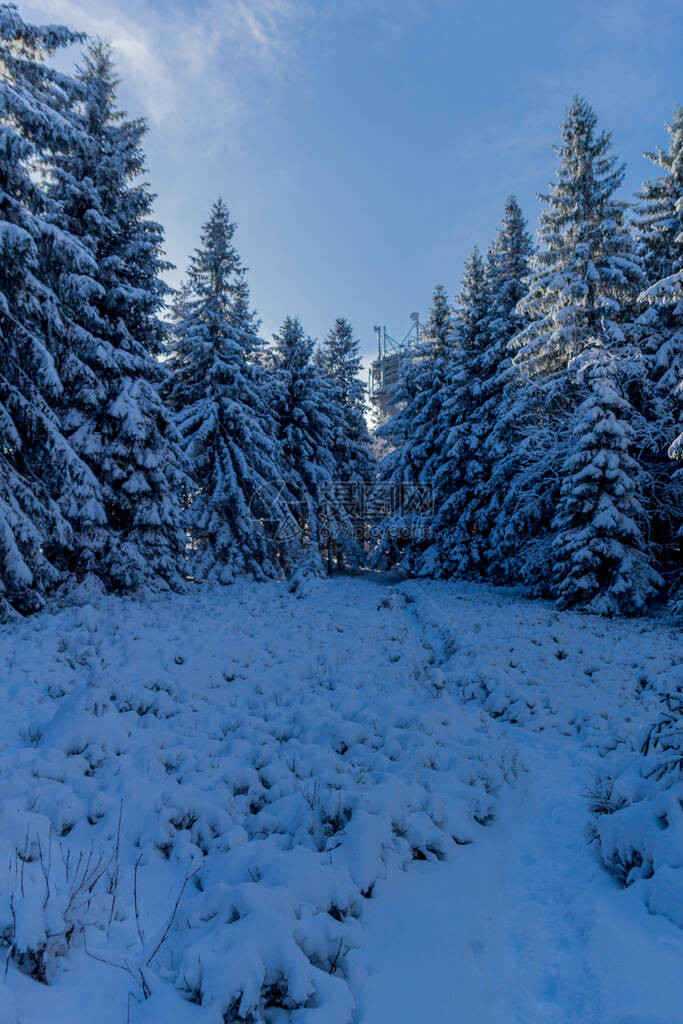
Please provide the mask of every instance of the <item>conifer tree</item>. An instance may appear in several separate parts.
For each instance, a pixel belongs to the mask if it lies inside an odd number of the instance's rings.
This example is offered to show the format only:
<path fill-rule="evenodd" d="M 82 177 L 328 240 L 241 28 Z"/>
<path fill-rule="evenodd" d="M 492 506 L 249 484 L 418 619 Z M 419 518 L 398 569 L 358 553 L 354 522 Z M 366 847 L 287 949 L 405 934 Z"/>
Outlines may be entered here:
<path fill-rule="evenodd" d="M 53 553 L 71 542 L 71 530 L 57 500 L 67 489 L 92 505 L 96 518 L 97 486 L 87 468 L 66 441 L 54 410 L 63 387 L 54 357 L 67 329 L 62 308 L 45 271 L 46 265 L 69 267 L 86 275 L 92 270 L 92 259 L 77 239 L 54 224 L 54 209 L 38 171 L 46 167 L 55 151 L 69 151 L 83 141 L 79 130 L 67 115 L 76 87 L 74 80 L 53 69 L 48 61 L 55 51 L 82 38 L 63 27 L 37 27 L 24 23 L 13 4 L 0 5 L 0 614 L 26 613 L 40 608 L 48 591 L 61 579 Z"/>
<path fill-rule="evenodd" d="M 63 499 L 74 528 L 74 540 L 66 553 L 68 569 L 78 577 L 95 574 L 106 588 L 115 592 L 182 587 L 185 538 L 181 528 L 179 500 L 186 484 L 171 418 L 158 393 L 165 374 L 158 359 L 166 334 L 160 315 L 167 289 L 160 275 L 168 266 L 162 255 L 163 229 L 150 218 L 153 197 L 143 179 L 144 157 L 141 145 L 147 127 L 143 120 L 129 121 L 116 105 L 117 82 L 108 45 L 96 42 L 87 49 L 77 73 L 81 96 L 72 115 L 81 131 L 78 144 L 54 155 L 50 193 L 59 225 L 78 237 L 93 259 L 93 268 L 88 274 L 62 273 L 55 284 L 72 326 L 57 359 L 65 385 L 59 402 L 62 425 L 71 445 L 86 463 L 100 486 L 103 515 L 68 492 Z"/>
<path fill-rule="evenodd" d="M 261 344 L 241 263 L 233 243 L 235 228 L 223 199 L 218 198 L 202 231 L 200 247 L 194 252 L 177 305 L 169 362 L 171 377 L 168 387 L 168 401 L 175 413 L 182 444 L 197 489 L 188 511 L 188 527 L 196 549 L 190 568 L 196 579 L 212 578 L 227 584 L 239 575 L 247 574 L 258 579 L 277 576 L 287 564 L 287 526 L 291 517 L 282 494 L 282 471 L 276 439 L 276 426 L 259 371 L 252 361 Z"/>
<path fill-rule="evenodd" d="M 515 307 L 527 291 L 523 281 L 529 270 L 529 260 L 533 247 L 523 214 L 515 198 L 510 196 L 505 207 L 503 221 L 487 254 L 485 267 L 475 268 L 475 277 L 463 294 L 474 299 L 467 319 L 477 322 L 476 345 L 458 356 L 459 360 L 468 359 L 469 363 L 457 408 L 462 419 L 459 427 L 461 460 L 460 468 L 450 466 L 451 450 L 445 448 L 438 484 L 435 541 L 424 561 L 424 570 L 443 575 L 496 576 L 497 566 L 489 561 L 490 536 L 505 488 L 505 464 L 510 455 L 513 424 L 502 422 L 501 401 L 510 371 L 509 341 L 521 328 L 522 320 Z M 460 486 L 456 488 L 449 483 L 459 474 Z"/>
<path fill-rule="evenodd" d="M 395 401 L 399 407 L 396 415 L 378 430 L 378 434 L 390 443 L 391 449 L 379 466 L 379 487 L 387 497 L 387 513 L 380 525 L 379 545 L 374 561 L 381 566 L 399 565 L 407 571 L 415 571 L 431 536 L 433 509 L 432 487 L 434 462 L 442 448 L 440 415 L 444 394 L 444 381 L 451 363 L 454 340 L 453 315 L 445 289 L 440 284 L 434 290 L 429 317 L 418 340 L 404 365 Z"/>
<path fill-rule="evenodd" d="M 362 525 L 376 466 L 371 450 L 372 441 L 365 416 L 366 408 L 366 386 L 359 378 L 362 362 L 359 343 L 348 320 L 338 317 L 333 327 L 315 353 L 314 362 L 331 383 L 341 417 L 335 436 L 334 453 L 340 491 L 345 491 L 347 513 L 360 530 Z"/>
<path fill-rule="evenodd" d="M 680 406 L 681 384 L 683 380 L 683 308 L 680 303 L 683 296 L 683 108 L 678 108 L 667 127 L 670 137 L 669 150 L 658 149 L 645 155 L 664 172 L 661 176 L 645 183 L 640 191 L 637 223 L 643 265 L 648 285 L 642 296 L 652 304 L 649 320 L 651 333 L 648 351 L 651 374 L 664 398 L 663 414 L 680 418 Z"/>
<path fill-rule="evenodd" d="M 507 200 L 501 225 L 487 255 L 487 308 L 480 325 L 483 340 L 481 355 L 474 369 L 475 398 L 478 411 L 473 429 L 479 466 L 477 483 L 470 504 L 464 511 L 464 518 L 470 523 L 470 570 L 495 578 L 499 575 L 499 567 L 491 557 L 491 535 L 506 492 L 511 460 L 514 465 L 515 447 L 519 440 L 515 418 L 506 418 L 502 413 L 507 388 L 515 390 L 517 370 L 512 369 L 509 348 L 510 340 L 525 326 L 517 307 L 526 295 L 526 279 L 529 273 L 533 244 L 525 218 L 513 195 Z"/>
<path fill-rule="evenodd" d="M 615 375 L 615 360 L 601 345 L 594 350 L 587 349 L 577 362 L 577 372 L 587 379 L 589 393 L 577 410 L 573 427 L 573 442 L 565 458 L 558 506 L 553 525 L 554 534 L 553 547 L 555 557 L 553 584 L 561 607 L 577 605 L 602 614 L 636 614 L 643 610 L 647 602 L 662 582 L 652 567 L 641 525 L 646 515 L 638 497 L 640 468 L 629 452 L 633 432 L 629 422 L 631 407 L 621 394 Z"/>
<path fill-rule="evenodd" d="M 314 342 L 306 335 L 299 319 L 287 317 L 273 340 L 273 363 L 275 370 L 275 398 L 278 420 L 278 426 L 287 491 L 293 498 L 292 510 L 298 525 L 301 546 L 300 557 L 307 560 L 309 570 L 322 573 L 331 569 L 334 561 L 358 564 L 362 554 L 356 535 L 356 526 L 349 512 L 343 476 L 344 467 L 339 464 L 337 454 L 345 423 L 345 411 L 334 383 L 313 363 Z"/>
<path fill-rule="evenodd" d="M 639 319 L 643 332 L 649 379 L 656 398 L 646 411 L 649 444 L 643 446 L 649 451 L 648 468 L 653 479 L 650 507 L 651 528 L 660 541 L 663 551 L 663 568 L 669 577 L 669 589 L 678 596 L 678 606 L 683 610 L 683 474 L 678 461 L 683 454 L 683 108 L 678 108 L 667 128 L 670 135 L 669 150 L 658 149 L 647 156 L 662 170 L 661 176 L 645 183 L 639 195 L 637 225 L 644 268 L 649 286 L 641 296 L 649 305 Z"/>
<path fill-rule="evenodd" d="M 613 195 L 623 180 L 624 170 L 611 152 L 610 135 L 598 131 L 596 114 L 584 100 L 575 98 L 563 123 L 557 179 L 542 198 L 545 205 L 540 224 L 540 247 L 534 257 L 528 292 L 518 306 L 528 325 L 511 341 L 517 375 L 511 378 L 500 415 L 514 424 L 520 440 L 493 538 L 492 556 L 502 568 L 504 578 L 526 580 L 535 592 L 546 592 L 552 560 L 551 525 L 558 497 L 562 467 L 573 439 L 571 428 L 574 412 L 585 396 L 585 380 L 573 370 L 573 362 L 597 342 L 619 360 L 618 374 L 642 376 L 643 368 L 629 342 L 637 336 L 633 321 L 635 299 L 644 279 L 625 220 L 626 204 Z"/>
<path fill-rule="evenodd" d="M 545 205 L 540 224 L 540 247 L 534 258 L 528 293 L 519 307 L 530 323 L 515 339 L 516 363 L 535 379 L 542 379 L 549 399 L 557 399 L 567 365 L 599 334 L 611 345 L 623 342 L 628 327 L 624 315 L 632 311 L 633 299 L 645 281 L 625 219 L 627 204 L 614 196 L 623 180 L 625 169 L 611 152 L 611 136 L 597 130 L 597 115 L 584 100 L 576 96 L 562 126 L 562 144 L 558 149 L 560 168 L 548 194 L 540 196 Z"/>
<path fill-rule="evenodd" d="M 431 575 L 450 576 L 467 574 L 470 557 L 470 528 L 464 512 L 472 500 L 472 493 L 480 478 L 476 437 L 473 431 L 479 392 L 477 368 L 484 352 L 485 339 L 481 329 L 488 306 L 488 295 L 486 267 L 479 249 L 475 248 L 465 264 L 455 321 L 454 343 L 445 366 L 434 383 L 436 396 L 430 405 L 437 410 L 434 433 L 437 442 L 430 467 L 430 475 L 433 485 L 434 521 L 433 526 L 434 542 L 420 564 L 420 571 Z"/>
<path fill-rule="evenodd" d="M 338 317 L 322 344 L 317 348 L 315 362 L 329 378 L 335 382 L 341 400 L 345 407 L 362 415 L 365 411 L 365 386 L 359 378 L 362 362 L 359 342 L 354 336 L 352 326 L 346 318 Z"/>

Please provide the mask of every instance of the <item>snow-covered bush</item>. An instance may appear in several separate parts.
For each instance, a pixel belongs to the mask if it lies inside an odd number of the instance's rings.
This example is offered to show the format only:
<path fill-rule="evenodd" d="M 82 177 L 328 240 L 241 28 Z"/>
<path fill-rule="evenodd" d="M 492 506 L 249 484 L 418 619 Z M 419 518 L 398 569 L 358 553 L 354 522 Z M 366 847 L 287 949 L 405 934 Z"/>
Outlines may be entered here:
<path fill-rule="evenodd" d="M 683 671 L 679 671 L 681 687 L 663 696 L 662 712 L 644 732 L 638 750 L 622 761 L 611 775 L 599 779 L 590 800 L 594 819 L 592 830 L 603 863 L 623 886 L 639 885 L 650 912 L 664 914 L 683 928 Z"/>
<path fill-rule="evenodd" d="M 16 962 L 20 969 L 39 981 L 47 984 L 57 958 L 65 956 L 74 940 L 83 935 L 88 927 L 103 926 L 111 922 L 115 911 L 118 868 L 118 848 L 108 851 L 93 844 L 90 851 L 74 855 L 68 845 L 57 838 L 42 816 L 27 814 L 14 821 L 26 826 L 25 836 L 8 858 L 0 899 L 0 940 L 7 951 L 7 958 Z"/>

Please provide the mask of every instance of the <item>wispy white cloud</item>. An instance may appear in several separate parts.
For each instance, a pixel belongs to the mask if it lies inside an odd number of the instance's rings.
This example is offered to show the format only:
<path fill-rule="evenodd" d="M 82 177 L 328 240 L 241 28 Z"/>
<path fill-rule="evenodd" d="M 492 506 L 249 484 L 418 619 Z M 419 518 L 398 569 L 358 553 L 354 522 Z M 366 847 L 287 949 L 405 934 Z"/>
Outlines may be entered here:
<path fill-rule="evenodd" d="M 127 95 L 134 96 L 136 110 L 144 113 L 155 127 L 163 127 L 180 114 L 206 115 L 219 113 L 222 123 L 238 118 L 248 104 L 249 83 L 299 74 L 306 62 L 306 47 L 313 42 L 316 49 L 334 43 L 338 30 L 346 31 L 356 20 L 372 46 L 384 51 L 425 17 L 424 0 L 347 0 L 342 4 L 333 0 L 137 0 L 19 0 L 23 17 L 36 23 L 55 22 L 110 40 Z M 437 6 L 445 0 L 432 0 Z"/>
<path fill-rule="evenodd" d="M 120 0 L 115 6 L 108 0 L 24 0 L 20 8 L 24 17 L 35 22 L 58 22 L 111 41 L 120 72 L 138 105 L 154 124 L 162 126 L 184 109 L 210 111 L 219 101 L 222 121 L 238 114 L 241 108 L 239 79 L 246 73 L 274 74 L 278 72 L 297 48 L 297 29 L 309 14 L 308 5 L 297 0 L 199 0 L 195 3 L 156 4 L 148 0 Z"/>

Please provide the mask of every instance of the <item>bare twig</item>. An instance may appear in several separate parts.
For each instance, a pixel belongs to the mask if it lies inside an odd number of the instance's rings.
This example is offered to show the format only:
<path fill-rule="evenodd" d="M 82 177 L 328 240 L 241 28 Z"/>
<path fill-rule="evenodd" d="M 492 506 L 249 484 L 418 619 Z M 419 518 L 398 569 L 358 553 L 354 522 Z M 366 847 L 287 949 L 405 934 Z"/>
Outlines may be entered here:
<path fill-rule="evenodd" d="M 134 869 L 134 907 L 137 931 L 142 946 L 144 949 L 145 943 L 144 936 L 142 928 L 137 893 L 137 878 L 139 866 L 142 858 L 142 854 L 141 852 L 136 861 Z"/>
<path fill-rule="evenodd" d="M 45 895 L 43 903 L 43 910 L 47 907 L 51 894 L 49 875 L 49 870 L 44 858 L 39 834 L 37 834 L 37 839 L 39 855 L 39 860 L 45 884 Z"/>
<path fill-rule="evenodd" d="M 199 867 L 195 872 L 185 877 L 175 902 L 172 912 L 162 935 L 156 946 L 146 961 L 146 966 L 150 965 L 153 959 L 165 941 L 172 926 L 187 883 L 191 878 L 195 877 L 199 870 Z"/>
<path fill-rule="evenodd" d="M 95 960 L 104 964 L 121 970 L 132 975 L 131 969 L 127 963 L 121 964 L 98 955 L 90 951 L 87 946 L 85 931 L 83 933 L 83 938 L 84 950 L 87 956 Z"/>
<path fill-rule="evenodd" d="M 336 953 L 330 965 L 329 972 L 331 975 L 335 973 L 338 965 L 339 959 L 342 953 L 342 947 L 343 939 L 340 939 L 338 948 Z"/>
<path fill-rule="evenodd" d="M 119 812 L 116 839 L 113 857 L 113 862 L 115 866 L 113 875 L 110 879 L 110 885 L 112 893 L 112 899 L 107 928 L 110 927 L 114 916 L 116 899 L 117 898 L 119 877 L 119 863 L 120 841 L 123 803 L 123 799 L 121 799 Z"/>

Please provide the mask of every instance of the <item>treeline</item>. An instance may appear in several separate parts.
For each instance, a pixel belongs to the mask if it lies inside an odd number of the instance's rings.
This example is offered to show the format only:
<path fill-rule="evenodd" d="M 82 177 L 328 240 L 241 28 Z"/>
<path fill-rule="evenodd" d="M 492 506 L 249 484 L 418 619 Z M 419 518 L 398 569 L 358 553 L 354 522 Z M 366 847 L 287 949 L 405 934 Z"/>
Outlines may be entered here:
<path fill-rule="evenodd" d="M 588 103 L 576 97 L 563 124 L 556 179 L 545 193 L 537 243 L 533 242 L 516 199 L 508 200 L 499 232 L 484 257 L 476 248 L 466 264 L 458 297 L 452 308 L 442 287 L 436 288 L 429 321 L 416 354 L 405 370 L 400 390 L 401 412 L 379 431 L 395 448 L 382 464 L 380 477 L 397 489 L 422 488 L 421 508 L 401 504 L 385 523 L 378 558 L 424 575 L 446 578 L 461 577 L 524 585 L 528 592 L 555 597 L 562 606 L 577 606 L 607 614 L 640 612 L 651 600 L 667 595 L 677 610 L 683 610 L 683 145 L 683 110 L 677 109 L 669 126 L 670 147 L 648 154 L 660 174 L 643 185 L 633 205 L 615 197 L 625 174 Z"/>
<path fill-rule="evenodd" d="M 500 230 L 485 256 L 472 252 L 454 306 L 441 286 L 435 290 L 430 318 L 395 396 L 401 412 L 378 432 L 392 451 L 381 463 L 379 481 L 399 501 L 369 525 L 362 520 L 376 471 L 366 420 L 359 347 L 349 323 L 341 317 L 317 349 L 296 318 L 287 317 L 269 345 L 261 339 L 229 212 L 221 198 L 214 204 L 181 287 L 173 294 L 164 281 L 163 229 L 152 218 L 153 195 L 144 180 L 144 120 L 131 120 L 117 107 L 117 79 L 108 47 L 63 28 L 29 26 L 12 4 L 0 4 L 0 615 L 26 614 L 41 608 L 49 595 L 74 591 L 126 593 L 185 588 L 187 581 L 278 578 L 357 565 L 366 558 L 428 576 L 522 584 L 529 592 L 605 613 L 635 613 L 664 595 L 682 609 L 683 426 L 683 111 L 673 115 L 669 148 L 650 155 L 661 174 L 644 185 L 633 206 L 615 197 L 625 175 L 588 104 L 575 99 L 564 122 L 557 177 L 544 200 L 538 243 L 534 244 L 516 200 L 508 200 Z M 60 47 L 87 44 L 74 74 L 59 73 L 50 60 Z"/>
<path fill-rule="evenodd" d="M 86 40 L 68 29 L 27 25 L 12 3 L 0 7 L 0 615 L 26 614 L 42 607 L 48 595 L 77 587 L 117 593 L 184 588 L 187 578 L 229 580 L 241 572 L 259 578 L 326 569 L 326 563 L 356 564 L 363 553 L 351 525 L 352 499 L 334 483 L 361 484 L 372 476 L 358 345 L 348 322 L 339 318 L 317 353 L 298 320 L 287 318 L 271 347 L 263 345 L 234 239 L 235 228 L 222 201 L 215 203 L 183 286 L 173 298 L 164 282 L 163 230 L 151 217 L 153 196 L 143 178 L 145 121 L 128 119 L 116 104 L 117 79 L 107 45 L 89 44 L 72 76 L 56 71 L 50 59 L 59 48 Z"/>

